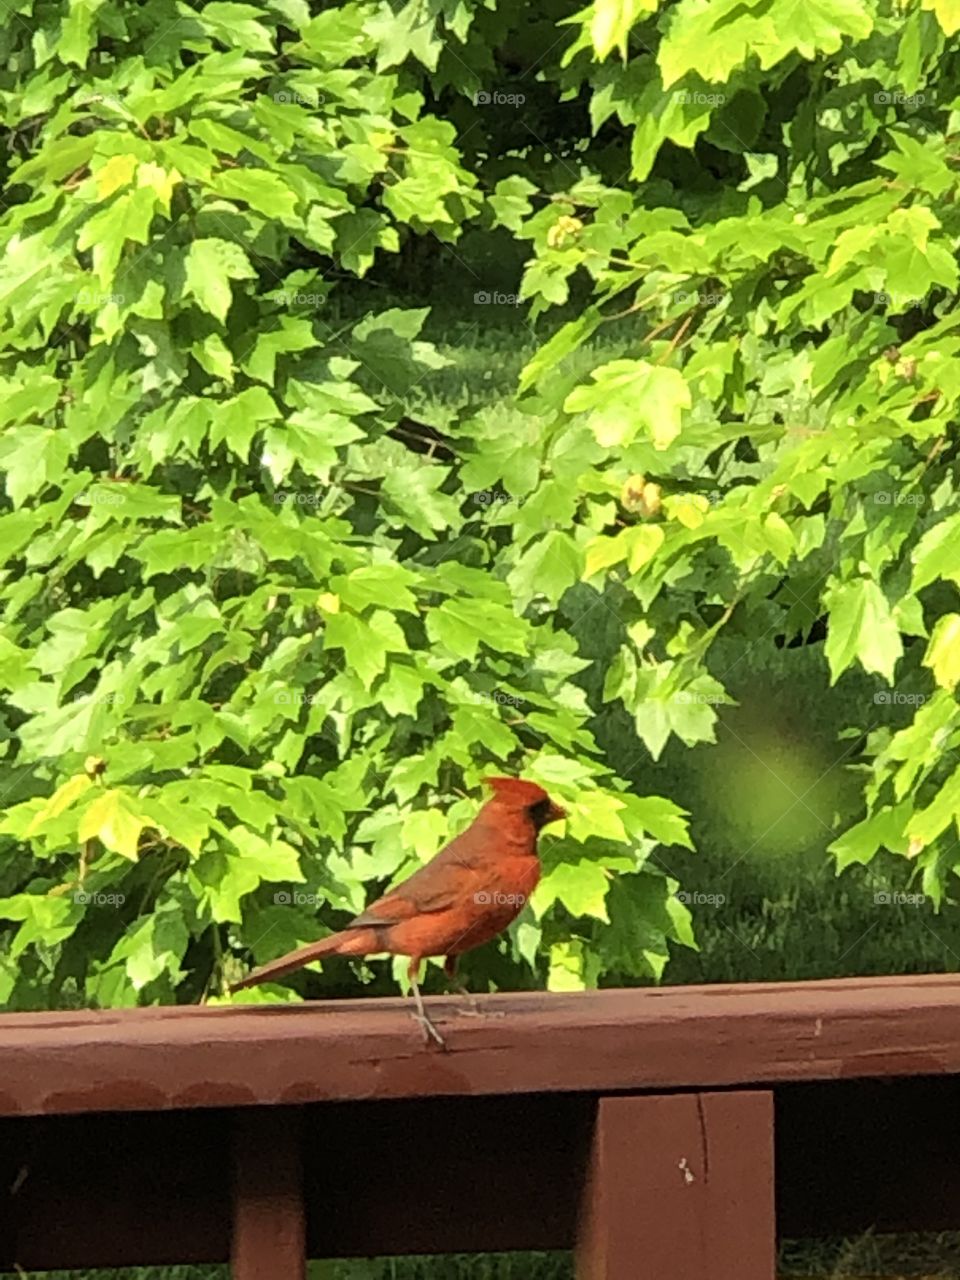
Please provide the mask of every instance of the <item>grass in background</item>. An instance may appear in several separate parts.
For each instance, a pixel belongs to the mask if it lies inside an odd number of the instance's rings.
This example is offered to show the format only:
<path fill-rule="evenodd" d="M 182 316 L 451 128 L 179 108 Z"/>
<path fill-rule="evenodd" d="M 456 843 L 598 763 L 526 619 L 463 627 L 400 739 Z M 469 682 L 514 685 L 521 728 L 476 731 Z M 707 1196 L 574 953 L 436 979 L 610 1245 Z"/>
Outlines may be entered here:
<path fill-rule="evenodd" d="M 863 1280 L 867 1277 L 885 1277 L 900 1280 L 960 1280 L 960 1233 L 923 1234 L 885 1237 L 869 1233 L 858 1239 L 783 1242 L 778 1271 L 783 1280 Z M 308 1280 L 573 1280 L 573 1261 L 568 1253 L 518 1253 L 481 1256 L 455 1255 L 440 1258 L 422 1257 L 387 1259 L 315 1262 L 308 1265 Z M 110 1271 L 22 1272 L 8 1280 L 230 1280 L 228 1267 L 177 1267 L 125 1268 Z"/>

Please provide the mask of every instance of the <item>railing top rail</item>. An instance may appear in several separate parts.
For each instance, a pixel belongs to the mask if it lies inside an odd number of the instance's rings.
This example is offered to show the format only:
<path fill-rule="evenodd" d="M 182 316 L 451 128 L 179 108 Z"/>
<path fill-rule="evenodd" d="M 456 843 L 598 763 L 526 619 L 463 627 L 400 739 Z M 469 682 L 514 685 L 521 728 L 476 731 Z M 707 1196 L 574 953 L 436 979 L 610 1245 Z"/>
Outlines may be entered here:
<path fill-rule="evenodd" d="M 400 998 L 326 1001 L 291 1005 L 245 1005 L 14 1014 L 0 1015 L 0 1116 L 453 1096 L 681 1089 L 839 1079 L 960 1073 L 960 977 L 951 974 L 800 982 L 627 989 L 572 994 L 504 993 L 481 998 L 481 1007 L 503 1017 L 457 1017 L 455 1000 L 437 996 L 428 1002 L 446 1037 L 447 1051 L 424 1045 Z"/>

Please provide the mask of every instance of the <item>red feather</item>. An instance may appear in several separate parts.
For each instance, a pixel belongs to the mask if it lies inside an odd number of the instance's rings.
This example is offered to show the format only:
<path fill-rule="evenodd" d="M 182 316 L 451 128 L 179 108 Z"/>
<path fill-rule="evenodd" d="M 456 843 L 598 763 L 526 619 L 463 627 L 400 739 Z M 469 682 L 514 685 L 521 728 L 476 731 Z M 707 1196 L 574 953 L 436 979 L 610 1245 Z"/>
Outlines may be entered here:
<path fill-rule="evenodd" d="M 537 784 L 521 779 L 510 777 L 488 777 L 483 780 L 492 787 L 498 799 L 516 803 L 525 807 L 549 799 L 547 792 Z"/>

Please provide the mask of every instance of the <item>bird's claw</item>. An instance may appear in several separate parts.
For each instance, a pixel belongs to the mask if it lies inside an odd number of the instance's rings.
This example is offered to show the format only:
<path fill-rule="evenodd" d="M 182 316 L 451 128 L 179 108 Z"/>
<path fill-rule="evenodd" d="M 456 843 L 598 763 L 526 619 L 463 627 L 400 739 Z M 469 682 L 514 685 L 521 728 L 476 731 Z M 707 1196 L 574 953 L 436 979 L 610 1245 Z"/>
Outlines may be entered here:
<path fill-rule="evenodd" d="M 472 1002 L 465 1006 L 457 1006 L 455 1011 L 458 1016 L 480 1018 L 501 1018 L 505 1016 L 504 1011 L 485 1010 L 475 1003 Z"/>
<path fill-rule="evenodd" d="M 419 1024 L 423 1033 L 425 1044 L 430 1044 L 431 1037 L 438 1045 L 441 1049 L 446 1049 L 446 1042 L 430 1018 L 426 1014 L 412 1013 L 410 1016 Z"/>

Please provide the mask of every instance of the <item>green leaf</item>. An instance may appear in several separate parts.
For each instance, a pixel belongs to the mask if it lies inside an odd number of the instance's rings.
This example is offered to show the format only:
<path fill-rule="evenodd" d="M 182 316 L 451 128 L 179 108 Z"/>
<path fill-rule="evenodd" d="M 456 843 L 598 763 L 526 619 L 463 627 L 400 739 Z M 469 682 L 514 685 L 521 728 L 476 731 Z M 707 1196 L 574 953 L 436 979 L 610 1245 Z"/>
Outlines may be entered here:
<path fill-rule="evenodd" d="M 294 219 L 299 201 L 296 193 L 276 174 L 263 169 L 247 168 L 226 169 L 216 174 L 213 183 L 215 189 L 222 196 L 245 203 L 267 218 L 290 221 Z"/>
<path fill-rule="evenodd" d="M 917 591 L 940 577 L 960 585 L 960 515 L 955 515 L 936 524 L 925 533 L 911 553 L 914 570 L 911 590 Z"/>
<path fill-rule="evenodd" d="M 378 609 L 367 621 L 347 612 L 328 615 L 326 623 L 325 648 L 341 649 L 349 669 L 355 670 L 367 688 L 387 668 L 387 653 L 406 653 L 408 648 L 403 632 L 389 613 Z"/>
<path fill-rule="evenodd" d="M 960 832 L 960 768 L 956 768 L 949 776 L 931 803 L 923 810 L 914 814 L 909 820 L 907 833 L 911 843 L 911 852 L 915 854 L 923 847 L 932 843 L 952 822 L 956 822 Z"/>
<path fill-rule="evenodd" d="M 274 42 L 270 30 L 262 24 L 263 12 L 257 6 L 237 3 L 232 0 L 213 0 L 197 11 L 194 16 L 201 25 L 223 43 L 245 50 L 269 54 L 273 52 Z"/>
<path fill-rule="evenodd" d="M 89 54 L 96 40 L 94 21 L 97 10 L 102 6 L 105 0 L 69 0 L 68 12 L 61 26 L 60 37 L 57 46 L 57 51 L 62 61 L 82 68 L 86 65 Z"/>
<path fill-rule="evenodd" d="M 553 529 L 526 550 L 508 576 L 508 581 L 520 607 L 524 607 L 538 595 L 544 595 L 552 604 L 557 604 L 566 590 L 579 579 L 581 567 L 581 555 L 575 542 L 569 534 Z"/>
<path fill-rule="evenodd" d="M 244 459 L 248 457 L 252 440 L 264 423 L 275 421 L 280 417 L 280 413 L 271 395 L 265 388 L 257 386 L 247 388 L 237 396 L 211 405 L 212 419 L 209 434 L 210 447 L 214 448 L 224 441 L 233 453 Z"/>
<path fill-rule="evenodd" d="M 158 205 L 158 194 L 150 185 L 142 185 L 113 196 L 108 203 L 83 224 L 77 236 L 76 246 L 80 252 L 92 249 L 93 271 L 104 291 L 110 292 L 121 255 L 127 242 L 131 240 L 144 246 L 148 243 L 151 225 Z"/>
<path fill-rule="evenodd" d="M 268 331 L 260 335 L 249 358 L 241 366 L 253 377 L 269 384 L 274 382 L 276 361 L 278 355 L 310 350 L 318 345 L 310 322 L 302 319 L 287 318 L 282 321 L 280 329 Z"/>
<path fill-rule="evenodd" d="M 46 950 L 64 941 L 73 934 L 83 915 L 83 906 L 72 897 L 62 896 L 54 897 L 23 893 L 0 900 L 0 919 L 23 921 L 10 946 L 9 955 L 15 961 L 29 945 L 36 944 Z"/>
<path fill-rule="evenodd" d="M 689 832 L 684 810 L 667 798 L 653 795 L 640 796 L 632 795 L 625 796 L 627 825 L 638 822 L 642 830 L 650 834 L 663 846 L 677 845 L 690 849 L 694 848 Z"/>
<path fill-rule="evenodd" d="M 60 482 L 70 451 L 70 444 L 63 431 L 27 425 L 4 433 L 0 440 L 0 462 L 5 473 L 6 491 L 14 507 L 20 507 L 28 497 L 41 492 L 47 484 Z"/>
<path fill-rule="evenodd" d="M 476 659 L 481 637 L 478 633 L 476 615 L 468 604 L 454 600 L 447 600 L 426 615 L 426 630 L 432 642 L 441 645 L 454 655 L 472 662 Z"/>
<path fill-rule="evenodd" d="M 332 590 L 339 594 L 346 604 L 356 611 L 361 611 L 369 605 L 379 605 L 413 614 L 417 614 L 417 600 L 410 588 L 418 583 L 417 575 L 405 566 L 395 563 L 380 563 L 357 567 L 347 575 L 333 578 L 330 583 Z"/>
<path fill-rule="evenodd" d="M 530 899 L 535 915 L 539 920 L 554 902 L 559 901 L 575 917 L 590 916 L 604 921 L 608 920 L 606 897 L 610 884 L 609 872 L 601 865 L 591 860 L 561 863 L 542 879 Z"/>
<path fill-rule="evenodd" d="M 831 684 L 835 683 L 843 671 L 857 658 L 866 671 L 879 673 L 890 683 L 893 679 L 895 667 L 903 651 L 899 629 L 888 601 L 879 586 L 872 579 L 856 578 L 849 582 L 833 584 L 823 595 L 829 610 L 829 621 L 825 652 L 831 669 Z"/>
<path fill-rule="evenodd" d="M 894 807 L 885 805 L 847 830 L 827 847 L 836 859 L 838 874 L 853 863 L 867 864 L 881 848 L 897 853 L 906 853 L 908 840 L 905 835 L 905 825 L 913 809 L 907 802 Z"/>
<path fill-rule="evenodd" d="M 196 570 L 212 562 L 222 546 L 222 533 L 208 522 L 189 529 L 179 530 L 163 530 L 145 537 L 138 548 L 131 554 L 144 564 L 144 576 L 148 579 L 160 573 L 174 573 L 179 574 L 188 569 Z"/>
<path fill-rule="evenodd" d="M 218 238 L 201 238 L 192 241 L 186 253 L 184 294 L 195 298 L 200 306 L 224 323 L 233 298 L 230 280 L 256 279 L 256 273 L 242 248 L 236 243 Z"/>
<path fill-rule="evenodd" d="M 178 911 L 168 906 L 154 914 L 137 919 L 111 953 L 108 963 L 122 961 L 135 990 L 139 991 L 166 972 L 174 980 L 180 976 L 180 965 L 190 941 L 190 935 Z"/>

